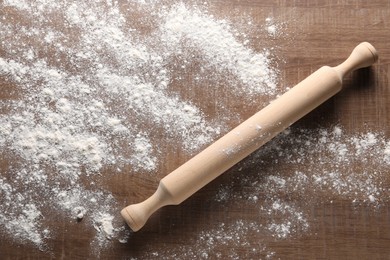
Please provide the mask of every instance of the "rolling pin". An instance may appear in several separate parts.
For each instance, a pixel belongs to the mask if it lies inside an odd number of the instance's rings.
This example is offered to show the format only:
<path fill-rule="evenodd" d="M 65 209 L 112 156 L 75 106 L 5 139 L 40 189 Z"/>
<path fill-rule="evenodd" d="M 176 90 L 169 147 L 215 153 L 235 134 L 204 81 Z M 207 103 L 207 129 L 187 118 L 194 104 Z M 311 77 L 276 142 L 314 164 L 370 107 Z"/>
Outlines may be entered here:
<path fill-rule="evenodd" d="M 211 181 L 256 150 L 275 136 L 341 90 L 342 81 L 344 76 L 357 69 L 370 66 L 377 61 L 378 57 L 376 50 L 371 44 L 364 42 L 356 46 L 349 57 L 342 63 L 335 67 L 323 66 L 294 87 L 215 142 L 181 166 L 163 178 L 154 194 L 143 202 L 125 207 L 121 212 L 122 216 L 133 231 L 137 231 L 142 228 L 150 216 L 158 209 L 166 205 L 178 205 Z"/>

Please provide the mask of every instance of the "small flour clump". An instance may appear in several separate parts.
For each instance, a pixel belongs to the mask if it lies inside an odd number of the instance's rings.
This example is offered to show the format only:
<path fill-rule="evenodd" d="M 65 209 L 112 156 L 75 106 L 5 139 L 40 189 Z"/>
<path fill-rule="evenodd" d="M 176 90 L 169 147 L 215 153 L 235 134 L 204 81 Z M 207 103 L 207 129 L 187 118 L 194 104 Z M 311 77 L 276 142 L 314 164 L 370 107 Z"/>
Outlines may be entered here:
<path fill-rule="evenodd" d="M 95 221 L 94 223 L 95 229 L 108 239 L 112 239 L 112 238 L 114 234 L 115 230 L 113 226 L 112 222 L 114 218 L 113 216 L 106 213 L 102 213 L 97 217 L 95 217 Z"/>
<path fill-rule="evenodd" d="M 277 25 L 273 20 L 273 18 L 269 17 L 267 17 L 265 21 L 266 21 L 266 29 L 269 35 L 273 37 L 275 37 L 276 36 L 278 32 L 277 29 L 278 31 Z"/>
<path fill-rule="evenodd" d="M 95 229 L 97 233 L 94 239 L 91 243 L 91 248 L 94 248 L 95 254 L 98 256 L 100 252 L 98 248 L 103 248 L 109 246 L 111 240 L 116 239 L 121 243 L 127 243 L 128 239 L 130 236 L 130 231 L 123 226 L 118 225 L 118 221 L 115 217 L 114 213 L 110 209 L 102 210 L 97 212 L 93 214 L 93 222 L 92 224 Z"/>
<path fill-rule="evenodd" d="M 86 215 L 86 210 L 85 208 L 81 206 L 78 206 L 72 209 L 72 214 L 76 219 L 81 221 L 84 217 L 85 213 Z"/>

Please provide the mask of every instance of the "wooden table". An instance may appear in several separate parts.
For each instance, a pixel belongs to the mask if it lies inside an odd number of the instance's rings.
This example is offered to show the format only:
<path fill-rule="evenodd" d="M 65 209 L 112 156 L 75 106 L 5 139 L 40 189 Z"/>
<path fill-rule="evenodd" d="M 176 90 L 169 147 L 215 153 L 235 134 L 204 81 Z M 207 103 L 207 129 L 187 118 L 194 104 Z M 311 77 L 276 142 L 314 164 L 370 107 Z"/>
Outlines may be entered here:
<path fill-rule="evenodd" d="M 126 244 L 113 239 L 107 247 L 99 248 L 95 253 L 90 244 L 95 231 L 92 227 L 70 220 L 65 216 L 58 216 L 54 219 L 46 218 L 58 225 L 57 235 L 49 240 L 50 252 L 42 251 L 31 245 L 16 242 L 5 235 L 0 241 L 0 259 L 145 259 L 356 259 L 390 259 L 390 198 L 382 198 L 379 206 L 373 206 L 369 199 L 355 205 L 348 197 L 328 195 L 325 189 L 322 195 L 306 193 L 278 194 L 283 200 L 271 200 L 259 187 L 268 180 L 266 176 L 274 173 L 285 179 L 301 169 L 306 169 L 304 165 L 296 166 L 277 161 L 279 151 L 272 145 L 265 147 L 267 153 L 260 153 L 247 159 L 217 179 L 179 206 L 170 206 L 158 211 L 141 231 L 130 235 Z M 246 16 L 258 30 L 247 31 L 251 47 L 256 50 L 274 47 L 272 53 L 279 72 L 278 81 L 281 89 L 292 86 L 323 65 L 337 65 L 347 57 L 352 49 L 361 41 L 368 41 L 378 49 L 379 61 L 371 68 L 358 71 L 347 77 L 342 92 L 292 126 L 291 130 L 296 138 L 300 137 L 299 129 L 309 129 L 314 132 L 319 129 L 331 129 L 335 125 L 342 127 L 345 134 L 352 135 L 369 132 L 381 133 L 387 141 L 390 136 L 390 90 L 389 84 L 390 66 L 390 0 L 327 1 L 209 0 L 207 10 L 217 18 L 230 20 L 233 25 L 242 24 Z M 121 207 L 144 200 L 154 192 L 159 180 L 191 157 L 195 153 L 189 153 L 180 148 L 170 146 L 169 139 L 161 133 L 155 133 L 161 139 L 159 160 L 163 160 L 154 174 L 138 173 L 129 167 L 129 173 L 113 174 L 103 170 L 100 181 L 114 195 Z M 228 119 L 226 131 L 254 113 L 270 101 L 270 97 L 259 98 L 258 103 L 238 99 L 222 91 L 215 94 L 211 88 L 188 87 L 186 94 L 211 118 L 228 115 L 214 105 L 222 103 L 240 116 Z M 285 238 L 277 236 L 265 227 L 277 219 L 293 217 L 272 209 L 275 201 L 299 207 L 305 215 L 305 222 L 294 222 L 293 234 L 288 234 Z M 271 37 L 264 33 L 265 19 L 270 16 L 279 27 L 280 36 Z M 383 195 L 389 195 L 390 181 L 390 165 L 381 167 Z M 13 87 L 1 81 L 0 99 L 10 98 L 7 91 Z M 351 167 L 373 167 L 370 163 L 354 162 Z M 295 148 L 294 144 L 286 142 L 282 148 L 291 151 Z M 317 153 L 310 159 L 315 160 L 326 155 Z M 4 8 L 1 12 L 12 12 L 11 8 Z M 183 86 L 173 83 L 178 91 Z M 261 206 L 271 208 L 269 214 Z M 273 143 L 283 142 L 283 136 Z M 320 166 L 325 171 L 329 165 Z M 8 50 L 0 50 L 0 55 Z"/>

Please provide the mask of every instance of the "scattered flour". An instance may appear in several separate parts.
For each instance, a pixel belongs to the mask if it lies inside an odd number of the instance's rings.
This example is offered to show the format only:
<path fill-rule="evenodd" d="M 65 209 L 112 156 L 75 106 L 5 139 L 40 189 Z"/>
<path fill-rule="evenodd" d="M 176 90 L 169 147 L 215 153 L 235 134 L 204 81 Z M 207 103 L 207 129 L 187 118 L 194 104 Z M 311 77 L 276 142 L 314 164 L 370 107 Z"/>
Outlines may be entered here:
<path fill-rule="evenodd" d="M 266 51 L 263 53 L 255 53 L 236 40 L 235 33 L 226 21 L 218 21 L 207 15 L 187 9 L 184 4 L 179 4 L 173 8 L 166 16 L 166 22 L 162 25 L 163 37 L 163 41 L 168 42 L 174 52 L 181 49 L 181 43 L 185 42 L 189 44 L 191 48 L 199 49 L 208 62 L 209 62 L 218 70 L 226 70 L 234 73 L 247 86 L 244 90 L 246 94 L 261 93 L 273 93 L 276 88 L 275 80 L 276 76 L 275 72 L 269 65 L 270 60 L 268 57 L 269 53 Z M 240 88 L 234 89 L 236 93 L 243 93 Z"/>
<path fill-rule="evenodd" d="M 24 204 L 20 206 L 21 213 L 13 215 L 6 217 L 2 215 L 1 220 L 7 222 L 6 228 L 8 232 L 12 232 L 12 233 L 16 240 L 23 242 L 31 242 L 39 248 L 43 249 L 43 240 L 48 237 L 49 233 L 46 229 L 42 230 L 41 229 L 40 219 L 43 217 L 41 213 L 34 204 Z"/>
<path fill-rule="evenodd" d="M 239 186 L 248 186 L 252 188 L 238 192 L 232 192 L 232 186 L 221 186 L 215 198 L 216 201 L 240 201 L 256 205 L 264 221 L 264 225 L 257 224 L 257 229 L 265 234 L 280 240 L 292 237 L 296 237 L 310 231 L 312 223 L 308 220 L 311 213 L 309 209 L 316 205 L 331 202 L 335 199 L 349 201 L 353 206 L 366 205 L 375 208 L 389 202 L 390 194 L 390 189 L 385 185 L 389 180 L 388 172 L 390 165 L 388 158 L 388 139 L 377 133 L 370 132 L 363 134 L 349 135 L 343 132 L 341 126 L 336 126 L 332 129 L 322 129 L 310 130 L 298 128 L 288 129 L 254 154 L 250 159 L 243 163 L 237 181 Z M 246 168 L 251 169 L 259 169 L 258 174 L 250 175 L 245 174 Z M 283 170 L 283 165 L 288 165 L 289 171 Z M 363 167 L 357 162 L 363 163 Z"/>
<path fill-rule="evenodd" d="M 99 187 L 105 172 L 121 172 L 125 168 L 141 173 L 155 173 L 164 150 L 160 150 L 161 135 L 190 154 L 213 141 L 225 127 L 223 122 L 208 118 L 191 98 L 184 97 L 170 86 L 175 82 L 186 88 L 186 79 L 182 78 L 189 66 L 201 64 L 194 76 L 199 85 L 215 86 L 222 83 L 231 96 L 274 95 L 276 90 L 276 72 L 270 65 L 269 50 L 257 52 L 246 46 L 248 41 L 226 20 L 217 20 L 204 9 L 184 4 L 163 5 L 157 1 L 131 1 L 127 3 L 137 8 L 127 8 L 115 1 L 105 0 L 93 1 L 5 0 L 0 5 L 3 15 L 0 21 L 1 38 L 0 43 L 0 80 L 11 92 L 4 92 L 0 105 L 0 146 L 1 150 L 0 207 L 0 226 L 2 236 L 21 244 L 32 244 L 40 248 L 45 247 L 48 239 L 58 236 L 56 228 L 43 221 L 54 215 L 62 214 L 79 223 L 95 227 L 97 233 L 92 246 L 104 247 L 108 240 L 126 241 L 128 233 L 116 218 L 120 209 L 112 193 Z M 148 28 L 144 31 L 137 28 L 137 24 Z M 174 75 L 179 68 L 180 75 Z"/>
<path fill-rule="evenodd" d="M 269 216 L 269 223 L 266 227 L 267 230 L 271 232 L 271 235 L 279 239 L 285 239 L 290 237 L 294 235 L 298 230 L 302 232 L 308 230 L 309 226 L 308 222 L 304 214 L 301 210 L 290 203 L 276 199 L 272 201 L 272 205 L 270 206 L 260 208 Z"/>
<path fill-rule="evenodd" d="M 243 248 L 247 249 L 247 254 L 244 256 L 248 259 L 257 259 L 261 256 L 261 259 L 270 259 L 276 253 L 267 248 L 260 237 L 255 243 L 248 242 L 247 236 L 259 235 L 259 225 L 255 222 L 240 220 L 237 221 L 228 225 L 221 223 L 216 226 L 206 231 L 202 231 L 186 246 L 182 247 L 178 247 L 164 251 L 153 252 L 145 254 L 145 258 L 152 259 L 172 259 L 172 257 L 179 257 L 187 259 L 241 259 L 244 257 L 243 252 L 239 252 L 234 248 Z"/>
<path fill-rule="evenodd" d="M 214 198 L 216 211 L 223 209 L 228 211 L 241 209 L 245 212 L 251 209 L 258 213 L 258 219 L 247 220 L 238 218 L 236 222 L 222 223 L 215 227 L 194 232 L 197 236 L 191 239 L 188 245 L 154 252 L 152 247 L 143 257 L 153 259 L 167 259 L 177 256 L 200 259 L 239 259 L 244 257 L 250 259 L 272 259 L 278 257 L 277 249 L 273 250 L 272 244 L 309 235 L 315 235 L 316 224 L 312 214 L 313 209 L 340 199 L 354 206 L 364 205 L 374 210 L 390 201 L 390 189 L 386 184 L 390 178 L 387 174 L 390 166 L 388 155 L 389 140 L 381 134 L 371 132 L 360 134 L 347 134 L 339 125 L 329 128 L 308 129 L 291 127 L 263 147 L 239 165 L 238 172 L 229 184 L 219 186 Z M 355 163 L 364 162 L 364 168 Z"/>

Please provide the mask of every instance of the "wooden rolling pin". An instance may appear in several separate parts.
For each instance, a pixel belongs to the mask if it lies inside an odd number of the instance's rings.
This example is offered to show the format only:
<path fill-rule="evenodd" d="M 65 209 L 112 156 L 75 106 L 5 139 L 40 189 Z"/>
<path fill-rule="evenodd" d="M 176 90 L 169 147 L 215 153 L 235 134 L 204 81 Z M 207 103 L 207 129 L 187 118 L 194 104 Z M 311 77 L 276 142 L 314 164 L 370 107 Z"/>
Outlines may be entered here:
<path fill-rule="evenodd" d="M 176 205 L 182 202 L 211 181 L 256 150 L 276 135 L 341 90 L 342 80 L 344 76 L 354 70 L 372 65 L 378 58 L 375 48 L 366 41 L 357 46 L 343 63 L 335 67 L 326 66 L 322 67 L 284 94 L 231 131 L 161 180 L 155 193 L 143 202 L 128 206 L 121 211 L 122 216 L 133 231 L 137 231 L 143 227 L 149 217 L 158 209 L 166 205 Z"/>

